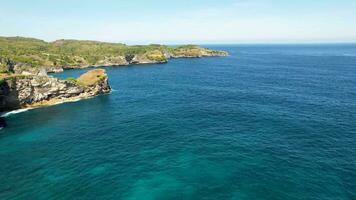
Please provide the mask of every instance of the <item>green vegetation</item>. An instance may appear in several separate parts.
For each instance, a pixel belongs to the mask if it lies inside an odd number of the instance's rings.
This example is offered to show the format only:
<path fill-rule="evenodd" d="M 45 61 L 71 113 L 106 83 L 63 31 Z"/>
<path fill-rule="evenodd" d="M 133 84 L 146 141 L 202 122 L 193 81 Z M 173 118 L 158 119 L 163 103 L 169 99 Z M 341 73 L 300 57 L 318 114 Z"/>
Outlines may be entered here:
<path fill-rule="evenodd" d="M 166 61 L 166 58 L 162 52 L 163 51 L 157 50 L 152 51 L 148 52 L 144 55 L 150 60 L 156 61 L 158 62 L 162 62 Z"/>
<path fill-rule="evenodd" d="M 4 83 L 5 83 L 5 81 L 13 80 L 18 79 L 26 78 L 29 76 L 27 75 L 14 74 L 10 73 L 0 73 L 0 85 Z"/>
<path fill-rule="evenodd" d="M 51 43 L 36 39 L 17 37 L 0 37 L 0 57 L 3 60 L 8 59 L 18 63 L 25 63 L 34 67 L 41 66 L 73 66 L 94 65 L 101 60 L 105 60 L 109 57 L 124 56 L 128 54 L 143 54 L 150 51 L 163 48 L 160 46 L 155 45 L 141 46 L 127 46 L 123 44 L 113 43 L 108 43 L 92 41 L 63 40 L 59 40 Z M 1 66 L 5 65 L 2 61 L 0 65 Z"/>
<path fill-rule="evenodd" d="M 9 67 L 19 63 L 21 66 L 36 67 L 74 67 L 94 65 L 99 65 L 105 63 L 111 63 L 127 61 L 127 58 L 132 58 L 136 55 L 152 61 L 163 62 L 167 60 L 166 55 L 179 56 L 201 56 L 201 52 L 202 48 L 194 45 L 188 45 L 176 47 L 171 47 L 157 44 L 129 46 L 121 43 L 111 43 L 92 41 L 66 40 L 59 40 L 52 42 L 47 42 L 38 39 L 18 37 L 0 37 L 0 73 L 3 72 L 9 71 Z"/>
<path fill-rule="evenodd" d="M 105 70 L 101 69 L 96 69 L 86 72 L 86 73 L 81 75 L 77 80 L 76 78 L 76 83 L 83 86 L 88 86 L 95 85 L 97 82 L 102 81 L 106 78 L 107 78 L 107 76 L 105 72 Z"/>
<path fill-rule="evenodd" d="M 67 79 L 66 77 L 66 80 L 73 83 L 77 83 L 78 82 L 76 78 L 72 77 L 68 77 Z"/>

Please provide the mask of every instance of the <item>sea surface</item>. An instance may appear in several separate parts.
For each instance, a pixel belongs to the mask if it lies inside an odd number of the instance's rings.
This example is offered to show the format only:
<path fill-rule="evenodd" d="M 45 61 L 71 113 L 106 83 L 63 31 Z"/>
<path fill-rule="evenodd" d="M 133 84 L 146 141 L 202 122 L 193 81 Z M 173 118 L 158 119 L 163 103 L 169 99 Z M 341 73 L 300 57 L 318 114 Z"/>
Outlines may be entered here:
<path fill-rule="evenodd" d="M 218 45 L 209 47 L 228 51 L 231 56 L 196 59 L 174 59 L 165 64 L 106 68 L 113 93 L 86 100 L 27 111 L 6 116 L 8 127 L 0 131 L 0 200 L 29 199 L 33 200 L 66 199 L 178 200 L 187 200 L 356 200 L 356 45 L 330 45 Z M 54 75 L 60 77 L 77 77 L 88 69 L 68 71 Z"/>

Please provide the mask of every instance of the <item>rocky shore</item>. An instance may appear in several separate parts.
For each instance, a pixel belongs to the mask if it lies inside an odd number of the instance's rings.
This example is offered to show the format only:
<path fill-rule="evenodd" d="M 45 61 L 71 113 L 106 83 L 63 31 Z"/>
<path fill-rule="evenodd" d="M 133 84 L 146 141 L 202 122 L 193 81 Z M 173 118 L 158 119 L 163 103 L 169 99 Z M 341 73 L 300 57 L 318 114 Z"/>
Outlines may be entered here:
<path fill-rule="evenodd" d="M 50 105 L 92 97 L 101 94 L 110 92 L 110 88 L 105 70 L 101 69 L 92 70 L 84 74 L 77 79 L 62 80 L 47 75 L 47 73 L 57 73 L 69 69 L 73 69 L 93 67 L 119 66 L 165 63 L 174 58 L 194 58 L 218 56 L 228 56 L 228 52 L 208 49 L 193 45 L 186 45 L 174 47 L 153 44 L 151 45 L 144 45 L 128 46 L 124 44 L 92 41 L 62 40 L 58 40 L 50 43 L 40 40 L 31 38 L 11 37 L 0 37 L 0 80 L 0 112 L 4 112 L 24 108 L 30 108 Z"/>
<path fill-rule="evenodd" d="M 89 98 L 100 94 L 109 93 L 111 89 L 108 83 L 108 78 L 104 69 L 94 69 L 82 75 L 77 79 L 63 80 L 45 75 L 15 75 L 5 78 L 0 84 L 0 112 L 8 111 L 23 108 L 29 108 L 53 105 L 55 104 L 82 99 Z"/>

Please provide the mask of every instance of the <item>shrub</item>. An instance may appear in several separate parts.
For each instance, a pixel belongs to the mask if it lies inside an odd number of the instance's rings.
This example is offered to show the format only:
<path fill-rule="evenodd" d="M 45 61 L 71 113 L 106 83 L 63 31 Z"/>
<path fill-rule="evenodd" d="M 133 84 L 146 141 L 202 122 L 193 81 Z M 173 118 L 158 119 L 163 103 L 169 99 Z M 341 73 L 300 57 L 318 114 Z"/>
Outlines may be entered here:
<path fill-rule="evenodd" d="M 77 83 L 79 81 L 75 78 L 73 77 L 70 77 L 66 78 L 66 80 L 73 83 Z"/>

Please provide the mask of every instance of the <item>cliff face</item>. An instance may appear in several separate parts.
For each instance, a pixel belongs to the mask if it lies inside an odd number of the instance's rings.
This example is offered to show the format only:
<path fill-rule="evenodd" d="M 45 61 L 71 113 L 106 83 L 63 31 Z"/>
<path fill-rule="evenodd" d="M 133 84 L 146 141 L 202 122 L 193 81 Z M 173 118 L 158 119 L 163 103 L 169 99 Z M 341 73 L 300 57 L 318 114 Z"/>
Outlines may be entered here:
<path fill-rule="evenodd" d="M 63 102 L 92 97 L 101 94 L 110 92 L 110 88 L 107 76 L 104 70 L 100 69 L 96 69 L 83 74 L 80 78 L 72 80 L 62 80 L 45 75 L 44 76 L 34 75 L 16 75 L 3 80 L 0 84 L 0 112 L 29 107 L 36 107 L 56 104 Z"/>

